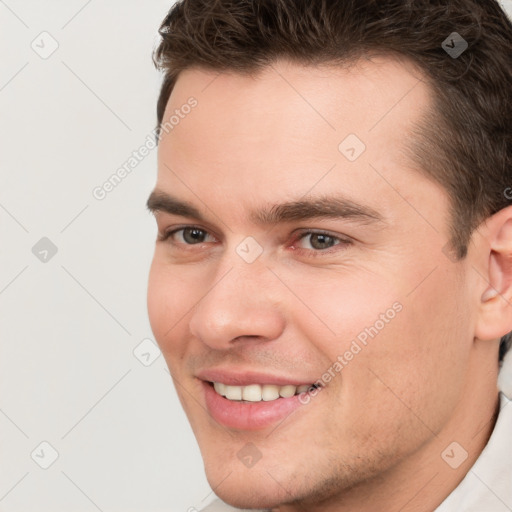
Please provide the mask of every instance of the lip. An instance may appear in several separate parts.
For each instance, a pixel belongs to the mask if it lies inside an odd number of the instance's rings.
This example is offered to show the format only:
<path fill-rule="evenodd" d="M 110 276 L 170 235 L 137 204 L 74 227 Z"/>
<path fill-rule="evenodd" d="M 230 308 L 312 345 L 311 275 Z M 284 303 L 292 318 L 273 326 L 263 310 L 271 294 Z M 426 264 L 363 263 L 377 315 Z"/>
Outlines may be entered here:
<path fill-rule="evenodd" d="M 203 381 L 224 383 L 224 384 L 236 386 L 245 386 L 253 384 L 264 384 L 281 386 L 290 385 L 300 386 L 313 384 L 317 379 L 309 381 L 290 377 L 272 375 L 264 372 L 244 371 L 237 371 L 237 372 L 219 369 L 211 369 L 198 372 L 196 377 Z"/>
<path fill-rule="evenodd" d="M 210 382 L 201 381 L 207 408 L 212 418 L 218 423 L 228 428 L 246 431 L 264 429 L 284 420 L 295 411 L 304 405 L 299 399 L 300 394 L 289 398 L 280 398 L 273 401 L 247 402 L 231 401 L 217 394 Z"/>

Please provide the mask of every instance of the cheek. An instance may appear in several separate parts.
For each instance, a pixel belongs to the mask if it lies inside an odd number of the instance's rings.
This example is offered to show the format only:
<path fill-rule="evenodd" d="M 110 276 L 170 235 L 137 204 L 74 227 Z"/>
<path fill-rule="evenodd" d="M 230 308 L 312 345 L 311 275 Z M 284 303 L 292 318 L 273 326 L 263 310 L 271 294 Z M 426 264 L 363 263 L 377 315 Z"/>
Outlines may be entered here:
<path fill-rule="evenodd" d="M 288 305 L 293 310 L 294 322 L 301 326 L 308 339 L 326 353 L 333 362 L 348 349 L 354 339 L 369 339 L 368 332 L 374 333 L 376 324 L 377 331 L 382 331 L 397 314 L 393 306 L 400 299 L 399 294 L 387 278 L 383 278 L 369 271 L 357 271 L 348 265 L 344 269 L 310 269 L 306 272 L 290 271 L 288 275 L 284 275 L 284 279 L 299 300 L 289 300 Z"/>
<path fill-rule="evenodd" d="M 399 425 L 409 425 L 411 437 L 416 428 L 418 436 L 430 436 L 430 431 L 426 426 L 435 431 L 445 423 L 453 412 L 464 386 L 464 368 L 467 363 L 471 338 L 467 323 L 463 317 L 469 313 L 464 306 L 465 295 L 453 277 L 439 270 L 439 275 L 433 275 L 412 293 L 403 295 L 398 298 L 403 307 L 402 311 L 371 340 L 368 345 L 346 369 L 343 390 L 351 406 L 356 407 L 358 403 L 372 404 L 371 410 L 380 410 L 380 428 L 391 431 Z"/>
<path fill-rule="evenodd" d="M 441 266 L 415 290 L 415 288 L 435 265 L 429 266 L 425 264 L 419 276 L 417 268 L 402 266 L 401 270 L 380 275 L 372 272 L 352 272 L 348 269 L 332 271 L 323 270 L 298 277 L 291 272 L 284 278 L 301 300 L 290 302 L 293 320 L 305 336 L 324 356 L 329 365 L 320 369 L 324 373 L 349 417 L 359 417 L 361 413 L 372 423 L 377 410 L 391 432 L 400 421 L 416 426 L 417 420 L 410 410 L 421 411 L 438 424 L 448 417 L 463 386 L 463 368 L 468 356 L 471 335 L 467 320 L 469 312 L 464 291 L 452 272 Z M 367 412 L 361 412 L 361 403 L 369 406 Z M 404 416 L 411 416 L 406 422 Z"/>
<path fill-rule="evenodd" d="M 162 338 L 169 326 L 165 327 L 169 320 L 168 312 L 170 311 L 169 299 L 172 299 L 172 294 L 169 294 L 169 287 L 162 268 L 154 259 L 150 270 L 148 284 L 147 299 L 148 315 L 152 330 L 159 344 L 161 344 Z"/>
<path fill-rule="evenodd" d="M 464 367 L 471 347 L 472 335 L 471 311 L 467 294 L 461 283 L 454 274 L 444 270 L 440 267 L 416 289 L 404 298 L 404 311 L 403 340 L 398 343 L 405 359 L 415 360 L 417 366 L 422 365 L 429 373 L 433 382 L 444 380 L 458 374 L 457 369 Z"/>
<path fill-rule="evenodd" d="M 189 279 L 186 283 L 178 271 L 163 263 L 155 256 L 149 274 L 147 298 L 148 316 L 153 333 L 163 353 L 167 357 L 172 342 L 173 352 L 179 347 L 180 340 L 185 338 L 180 334 L 186 326 L 185 321 L 180 321 L 193 304 L 192 299 L 193 290 L 190 283 L 194 282 Z"/>

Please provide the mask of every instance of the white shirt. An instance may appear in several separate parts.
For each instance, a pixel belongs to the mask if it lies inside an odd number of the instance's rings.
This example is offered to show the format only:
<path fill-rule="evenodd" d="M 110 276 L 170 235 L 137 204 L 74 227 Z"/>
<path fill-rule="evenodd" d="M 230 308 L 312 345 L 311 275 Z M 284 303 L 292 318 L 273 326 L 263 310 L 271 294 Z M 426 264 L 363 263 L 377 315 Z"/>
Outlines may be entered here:
<path fill-rule="evenodd" d="M 476 461 L 463 480 L 434 512 L 512 512 L 512 409 L 511 400 L 501 391 L 500 396 L 500 410 L 496 424 L 488 443 Z"/>
<path fill-rule="evenodd" d="M 500 378 L 498 382 L 500 393 L 500 411 L 494 429 L 486 446 L 465 477 L 461 482 L 434 512 L 512 512 L 512 366 L 512 348 L 506 356 L 505 362 L 500 372 Z M 218 500 L 205 508 L 202 512 L 241 512 L 242 509 L 236 509 Z M 269 512 L 260 510 L 253 510 L 249 512 Z"/>

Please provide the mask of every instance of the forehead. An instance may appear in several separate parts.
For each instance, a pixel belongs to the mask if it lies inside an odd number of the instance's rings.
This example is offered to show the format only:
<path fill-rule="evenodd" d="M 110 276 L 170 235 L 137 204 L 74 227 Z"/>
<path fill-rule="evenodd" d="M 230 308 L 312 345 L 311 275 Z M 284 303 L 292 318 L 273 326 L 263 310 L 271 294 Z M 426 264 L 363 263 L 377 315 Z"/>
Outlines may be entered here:
<path fill-rule="evenodd" d="M 361 132 L 372 131 L 394 111 L 387 125 L 405 112 L 412 119 L 428 104 L 430 91 L 420 70 L 410 61 L 401 57 L 376 55 L 359 58 L 355 61 L 337 64 L 328 63 L 310 66 L 279 60 L 255 72 L 239 73 L 232 71 L 219 72 L 197 68 L 185 70 L 179 76 L 168 102 L 164 118 L 168 118 L 193 95 L 200 100 L 201 106 L 195 118 L 198 123 L 222 109 L 225 116 L 207 122 L 215 121 L 215 126 L 222 127 L 225 123 L 234 128 L 250 129 L 257 121 L 262 129 L 267 125 L 278 126 L 289 122 L 291 117 L 298 121 L 309 121 L 310 125 L 340 133 L 347 129 Z M 402 102 L 406 108 L 399 109 Z M 300 128 L 305 128 L 302 122 Z"/>
<path fill-rule="evenodd" d="M 168 103 L 163 122 L 180 110 L 193 96 L 198 105 L 186 115 L 182 115 L 178 124 L 162 136 L 159 147 L 159 189 L 179 189 L 188 200 L 196 201 L 194 194 L 207 192 L 211 202 L 218 208 L 223 204 L 241 212 L 241 199 L 256 206 L 263 200 L 275 203 L 312 193 L 325 194 L 336 188 L 359 202 L 377 201 L 385 209 L 392 208 L 402 194 L 414 196 L 421 186 L 435 187 L 434 193 L 442 195 L 443 191 L 415 171 L 404 150 L 411 137 L 412 130 L 431 101 L 431 92 L 418 70 L 408 62 L 386 57 L 359 60 L 346 66 L 323 65 L 314 67 L 279 61 L 256 73 L 246 74 L 189 69 L 180 75 Z"/>

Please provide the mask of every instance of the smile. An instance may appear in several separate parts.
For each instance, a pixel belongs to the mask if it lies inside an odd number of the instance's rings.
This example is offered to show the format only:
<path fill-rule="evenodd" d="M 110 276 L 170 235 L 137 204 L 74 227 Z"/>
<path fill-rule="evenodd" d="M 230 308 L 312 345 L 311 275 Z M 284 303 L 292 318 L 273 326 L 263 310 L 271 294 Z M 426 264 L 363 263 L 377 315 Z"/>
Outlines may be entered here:
<path fill-rule="evenodd" d="M 255 430 L 268 428 L 280 424 L 295 411 L 310 403 L 311 398 L 319 392 L 317 384 L 307 385 L 301 384 L 297 385 L 289 384 L 248 384 L 244 385 L 228 384 L 216 381 L 203 381 L 201 383 L 206 408 L 212 420 L 225 427 L 240 430 Z M 315 397 L 315 403 L 320 397 Z"/>
<path fill-rule="evenodd" d="M 280 386 L 269 384 L 252 384 L 244 386 L 229 385 L 219 382 L 213 382 L 214 389 L 217 394 L 231 401 L 243 401 L 248 402 L 273 401 L 282 398 L 289 398 L 299 394 L 307 392 L 311 389 L 316 389 L 315 384 L 296 386 L 291 384 Z"/>

